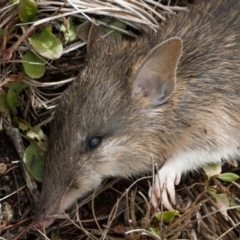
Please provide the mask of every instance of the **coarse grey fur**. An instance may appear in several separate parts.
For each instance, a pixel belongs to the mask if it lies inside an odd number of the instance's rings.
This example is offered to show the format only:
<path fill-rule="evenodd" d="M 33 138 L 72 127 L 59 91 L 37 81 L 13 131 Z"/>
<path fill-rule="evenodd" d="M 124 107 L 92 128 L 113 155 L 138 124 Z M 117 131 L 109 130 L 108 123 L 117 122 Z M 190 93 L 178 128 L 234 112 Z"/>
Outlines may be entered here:
<path fill-rule="evenodd" d="M 51 131 L 49 149 L 45 164 L 41 197 L 36 209 L 34 224 L 47 226 L 52 222 L 51 215 L 60 213 L 61 209 L 66 209 L 79 198 L 100 185 L 102 179 L 112 176 L 128 177 L 151 171 L 152 167 L 152 159 L 161 166 L 176 156 L 183 156 L 180 174 L 189 170 L 194 170 L 203 165 L 212 162 L 218 162 L 229 157 L 239 157 L 240 135 L 240 1 L 232 0 L 203 0 L 201 4 L 191 6 L 189 13 L 180 12 L 177 16 L 172 16 L 166 24 L 160 28 L 159 33 L 141 37 L 137 40 L 130 42 L 107 38 L 96 46 L 86 60 L 86 66 L 78 78 L 64 94 L 51 125 Z M 177 79 L 173 95 L 167 100 L 158 106 L 150 105 L 143 94 L 133 94 L 133 86 L 136 74 L 144 59 L 153 48 L 172 37 L 179 37 L 183 43 L 182 54 L 177 66 Z M 95 149 L 87 150 L 88 141 L 95 137 L 102 137 L 101 143 Z M 196 155 L 202 156 L 199 160 Z"/>

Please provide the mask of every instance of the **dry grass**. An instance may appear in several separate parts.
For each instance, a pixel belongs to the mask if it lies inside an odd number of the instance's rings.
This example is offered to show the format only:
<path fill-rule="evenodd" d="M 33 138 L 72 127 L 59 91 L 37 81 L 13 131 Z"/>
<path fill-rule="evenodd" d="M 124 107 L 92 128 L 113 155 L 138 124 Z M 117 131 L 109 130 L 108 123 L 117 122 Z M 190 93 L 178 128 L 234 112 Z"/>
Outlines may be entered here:
<path fill-rule="evenodd" d="M 227 184 L 214 178 L 207 183 L 204 174 L 197 174 L 184 180 L 178 188 L 178 204 L 176 208 L 180 212 L 179 216 L 169 223 L 160 222 L 154 217 L 155 211 L 150 205 L 147 195 L 147 190 L 151 182 L 151 176 L 129 181 L 115 179 L 105 182 L 102 187 L 76 205 L 71 211 L 66 214 L 66 219 L 56 221 L 51 227 L 44 232 L 33 232 L 28 229 L 33 213 L 34 204 L 38 198 L 38 191 L 37 184 L 31 177 L 21 163 L 24 147 L 17 128 L 13 134 L 11 127 L 9 135 L 15 140 L 15 146 L 10 146 L 10 150 L 16 148 L 19 153 L 11 156 L 0 156 L 2 173 L 0 173 L 0 218 L 1 222 L 0 229 L 0 239 L 129 239 L 133 240 L 138 239 L 240 239 L 239 229 L 240 215 L 236 209 L 229 209 L 226 215 L 221 214 L 215 199 L 211 197 L 207 190 L 209 186 L 215 189 L 220 193 L 224 193 L 238 205 L 240 201 L 239 186 L 235 183 Z M 57 31 L 58 26 L 70 16 L 80 19 L 106 25 L 98 15 L 117 18 L 128 25 L 127 30 L 116 29 L 124 34 L 133 37 L 137 37 L 135 33 L 147 31 L 150 29 L 157 30 L 159 23 L 176 11 L 185 10 L 186 8 L 171 4 L 175 1 L 166 1 L 164 6 L 157 1 L 145 0 L 116 1 L 112 0 L 106 1 L 75 1 L 39 1 L 38 20 L 28 24 L 24 24 L 19 21 L 16 5 L 10 5 L 8 0 L 1 0 L 0 5 L 0 28 L 4 29 L 0 50 L 0 89 L 5 91 L 10 82 L 21 80 L 30 85 L 20 96 L 21 104 L 19 111 L 19 115 L 33 126 L 37 125 L 42 126 L 48 123 L 52 118 L 54 110 L 58 103 L 62 93 L 71 82 L 75 79 L 78 72 L 84 64 L 86 42 L 78 39 L 64 45 L 63 56 L 59 59 L 46 61 L 47 69 L 43 78 L 36 80 L 24 75 L 21 63 L 21 57 L 31 46 L 26 38 L 46 25 L 51 25 L 61 40 L 62 36 Z M 1 118 L 0 125 L 6 128 L 14 124 L 14 119 Z M 150 226 L 158 229 L 160 233 L 157 237 L 150 230 Z M 229 169 L 240 175 L 239 169 Z M 10 143 L 3 145 L 7 147 Z"/>

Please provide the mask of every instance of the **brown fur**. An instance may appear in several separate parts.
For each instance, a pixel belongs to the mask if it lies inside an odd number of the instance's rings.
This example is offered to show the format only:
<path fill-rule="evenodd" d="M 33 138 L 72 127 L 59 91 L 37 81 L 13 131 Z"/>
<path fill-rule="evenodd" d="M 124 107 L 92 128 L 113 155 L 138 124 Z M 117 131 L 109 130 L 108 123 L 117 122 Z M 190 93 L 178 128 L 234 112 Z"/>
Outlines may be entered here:
<path fill-rule="evenodd" d="M 208 154 L 221 153 L 223 158 L 230 156 L 234 157 L 239 154 L 236 146 L 240 146 L 240 1 L 232 0 L 225 0 L 213 1 L 206 0 L 200 5 L 192 6 L 189 13 L 180 13 L 175 17 L 171 17 L 167 24 L 160 29 L 159 33 L 141 37 L 135 42 L 124 42 L 112 39 L 107 39 L 95 47 L 93 53 L 88 56 L 85 69 L 64 95 L 51 126 L 51 133 L 49 150 L 45 165 L 42 194 L 36 209 L 34 225 L 43 224 L 49 225 L 52 221 L 48 218 L 53 214 L 61 212 L 59 207 L 61 198 L 64 210 L 79 198 L 100 185 L 102 179 L 111 176 L 127 177 L 151 171 L 152 167 L 151 157 L 161 166 L 175 155 L 196 151 Z M 132 93 L 134 77 L 138 68 L 148 53 L 161 42 L 175 36 L 181 38 L 183 42 L 183 50 L 177 70 L 177 80 L 175 90 L 171 98 L 159 106 L 153 107 L 149 105 L 148 99 L 140 93 L 133 97 Z M 92 150 L 86 151 L 87 142 L 95 136 L 102 137 L 100 145 Z M 188 170 L 194 170 L 189 159 L 182 163 Z M 198 167 L 207 163 L 204 159 L 200 160 Z M 225 155 L 224 148 L 231 149 Z"/>

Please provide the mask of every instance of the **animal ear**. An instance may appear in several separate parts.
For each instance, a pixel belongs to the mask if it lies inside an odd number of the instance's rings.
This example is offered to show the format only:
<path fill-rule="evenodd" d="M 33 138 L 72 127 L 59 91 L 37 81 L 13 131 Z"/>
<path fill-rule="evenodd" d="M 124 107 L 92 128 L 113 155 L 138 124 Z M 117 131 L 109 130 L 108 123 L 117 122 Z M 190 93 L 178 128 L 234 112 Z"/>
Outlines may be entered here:
<path fill-rule="evenodd" d="M 174 37 L 160 44 L 150 51 L 137 71 L 134 82 L 133 89 L 133 95 L 139 92 L 143 92 L 144 96 L 148 98 L 152 106 L 156 106 L 161 104 L 167 101 L 172 95 L 174 91 L 176 83 L 176 73 L 177 67 L 182 51 L 182 41 L 179 37 Z"/>
<path fill-rule="evenodd" d="M 99 25 L 99 26 L 92 24 L 92 25 L 89 32 L 88 39 L 87 51 L 88 53 L 92 51 L 96 45 L 101 43 L 101 41 L 105 41 L 108 37 L 109 39 L 109 35 L 108 33 L 104 31 L 103 27 Z"/>
<path fill-rule="evenodd" d="M 78 27 L 77 31 L 78 33 L 78 37 L 84 41 L 88 42 L 87 43 L 87 53 L 91 53 L 96 45 L 107 38 L 109 34 L 108 33 L 104 31 L 103 27 L 102 27 L 99 25 L 94 24 L 89 21 L 86 21 Z"/>
<path fill-rule="evenodd" d="M 78 26 L 77 30 L 77 34 L 78 36 L 82 41 L 87 42 L 88 40 L 89 32 L 92 25 L 93 24 L 89 21 L 85 21 L 85 22 Z"/>

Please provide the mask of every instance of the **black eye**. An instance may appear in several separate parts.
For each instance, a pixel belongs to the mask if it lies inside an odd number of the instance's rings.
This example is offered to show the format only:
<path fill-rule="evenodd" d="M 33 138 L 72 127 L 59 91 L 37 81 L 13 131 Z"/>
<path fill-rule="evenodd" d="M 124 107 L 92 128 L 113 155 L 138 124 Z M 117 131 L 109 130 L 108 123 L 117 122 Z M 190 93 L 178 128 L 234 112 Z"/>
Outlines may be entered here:
<path fill-rule="evenodd" d="M 101 140 L 101 137 L 95 137 L 93 138 L 88 141 L 87 150 L 90 150 L 98 146 Z"/>

